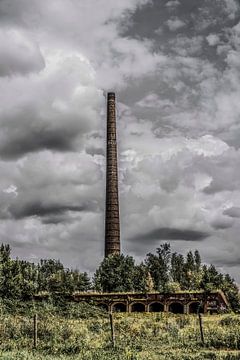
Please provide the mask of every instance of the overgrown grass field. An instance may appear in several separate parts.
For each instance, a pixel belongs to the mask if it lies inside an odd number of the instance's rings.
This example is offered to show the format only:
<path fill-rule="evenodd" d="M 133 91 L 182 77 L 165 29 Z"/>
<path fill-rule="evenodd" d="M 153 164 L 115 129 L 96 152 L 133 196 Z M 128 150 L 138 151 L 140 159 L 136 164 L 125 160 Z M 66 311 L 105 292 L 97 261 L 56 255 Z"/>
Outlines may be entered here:
<path fill-rule="evenodd" d="M 0 359 L 7 360 L 53 360 L 57 359 L 80 360 L 167 360 L 234 359 L 240 359 L 240 316 L 232 314 L 220 315 L 203 315 L 203 323 L 205 346 L 201 342 L 198 317 L 194 315 L 176 315 L 161 313 L 141 313 L 123 314 L 117 313 L 113 314 L 116 344 L 114 349 L 112 345 L 109 315 L 105 312 L 86 304 L 64 304 L 60 308 L 48 303 L 42 303 L 38 304 L 28 303 L 17 306 L 2 305 L 0 317 Z M 36 312 L 38 316 L 38 342 L 37 349 L 33 349 L 33 316 Z"/>

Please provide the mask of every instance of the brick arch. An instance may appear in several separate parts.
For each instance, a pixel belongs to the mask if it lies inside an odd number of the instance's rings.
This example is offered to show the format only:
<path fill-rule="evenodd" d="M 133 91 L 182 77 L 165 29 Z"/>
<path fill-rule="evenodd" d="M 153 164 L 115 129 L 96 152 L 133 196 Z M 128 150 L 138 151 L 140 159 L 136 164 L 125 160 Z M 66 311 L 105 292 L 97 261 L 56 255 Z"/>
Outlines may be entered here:
<path fill-rule="evenodd" d="M 156 301 L 151 302 L 148 306 L 149 312 L 163 312 L 164 310 L 164 304 L 160 303 L 162 302 Z"/>
<path fill-rule="evenodd" d="M 188 304 L 188 313 L 191 314 L 197 314 L 198 312 L 203 313 L 203 307 L 200 301 L 193 301 L 189 303 Z"/>
<path fill-rule="evenodd" d="M 111 306 L 112 313 L 113 312 L 125 312 L 127 311 L 127 307 L 126 303 L 122 302 L 115 302 L 117 303 L 113 303 Z"/>
<path fill-rule="evenodd" d="M 131 303 L 130 308 L 130 312 L 144 312 L 146 311 L 146 307 L 145 303 L 136 301 L 136 302 Z"/>
<path fill-rule="evenodd" d="M 174 301 L 170 303 L 168 307 L 169 312 L 171 312 L 175 314 L 183 314 L 184 312 L 184 307 L 183 303 L 182 303 L 178 301 Z"/>

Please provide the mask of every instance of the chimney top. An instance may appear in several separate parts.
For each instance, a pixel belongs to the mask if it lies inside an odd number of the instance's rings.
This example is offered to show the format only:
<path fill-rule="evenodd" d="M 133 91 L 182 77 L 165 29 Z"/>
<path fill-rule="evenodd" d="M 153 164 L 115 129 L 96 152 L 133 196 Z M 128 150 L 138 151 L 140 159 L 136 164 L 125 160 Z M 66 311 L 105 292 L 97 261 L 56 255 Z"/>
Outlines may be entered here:
<path fill-rule="evenodd" d="M 108 98 L 112 98 L 115 99 L 115 93 L 113 92 L 108 92 Z"/>

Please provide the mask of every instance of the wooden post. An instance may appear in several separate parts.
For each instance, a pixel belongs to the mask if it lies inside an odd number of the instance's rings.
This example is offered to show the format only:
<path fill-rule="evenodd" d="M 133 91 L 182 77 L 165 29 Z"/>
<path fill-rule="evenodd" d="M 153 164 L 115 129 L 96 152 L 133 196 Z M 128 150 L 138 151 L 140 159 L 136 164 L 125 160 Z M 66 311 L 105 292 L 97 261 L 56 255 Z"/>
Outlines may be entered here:
<path fill-rule="evenodd" d="M 36 350 L 37 346 L 37 324 L 38 326 L 37 322 L 38 318 L 37 320 L 37 314 L 35 314 L 34 317 L 34 325 L 33 323 L 34 327 L 34 335 L 33 333 L 34 337 L 34 347 Z"/>
<path fill-rule="evenodd" d="M 113 315 L 111 311 L 109 314 L 110 321 L 111 331 L 111 338 L 113 347 L 115 347 L 115 332 L 113 320 Z"/>
<path fill-rule="evenodd" d="M 203 329 L 202 318 L 202 314 L 200 312 L 198 313 L 199 321 L 200 331 L 202 344 L 204 347 L 204 336 Z"/>

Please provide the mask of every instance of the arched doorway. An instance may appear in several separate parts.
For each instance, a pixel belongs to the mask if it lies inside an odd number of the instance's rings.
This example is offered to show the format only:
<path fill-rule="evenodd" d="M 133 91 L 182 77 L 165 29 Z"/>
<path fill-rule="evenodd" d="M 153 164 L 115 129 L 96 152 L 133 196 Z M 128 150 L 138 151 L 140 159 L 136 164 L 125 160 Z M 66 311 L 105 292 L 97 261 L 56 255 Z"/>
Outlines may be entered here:
<path fill-rule="evenodd" d="M 201 302 L 193 302 L 189 304 L 189 314 L 192 314 L 203 313 L 203 308 L 201 304 L 199 303 Z"/>
<path fill-rule="evenodd" d="M 164 310 L 164 306 L 163 304 L 158 302 L 154 302 L 154 303 L 149 304 L 149 312 L 163 312 Z"/>
<path fill-rule="evenodd" d="M 169 307 L 169 312 L 176 314 L 183 314 L 184 312 L 184 307 L 181 303 L 177 302 L 174 302 L 170 304 Z"/>
<path fill-rule="evenodd" d="M 131 312 L 145 312 L 145 304 L 141 303 L 133 303 L 131 306 Z"/>
<path fill-rule="evenodd" d="M 115 312 L 126 312 L 127 308 L 125 303 L 116 303 L 112 305 L 112 311 Z"/>

